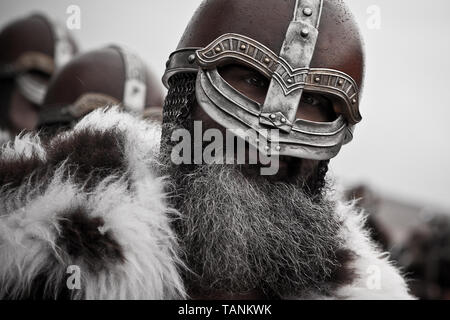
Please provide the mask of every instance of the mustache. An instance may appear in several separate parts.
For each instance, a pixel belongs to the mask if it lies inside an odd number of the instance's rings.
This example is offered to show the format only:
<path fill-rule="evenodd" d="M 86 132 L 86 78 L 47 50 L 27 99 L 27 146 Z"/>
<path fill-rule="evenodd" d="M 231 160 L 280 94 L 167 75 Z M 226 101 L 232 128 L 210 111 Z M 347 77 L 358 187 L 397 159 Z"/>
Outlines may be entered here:
<path fill-rule="evenodd" d="M 170 164 L 166 171 L 172 182 L 172 201 L 181 214 L 181 218 L 175 221 L 174 228 L 178 236 L 182 250 L 182 256 L 191 271 L 184 275 L 187 287 L 192 292 L 205 294 L 217 292 L 223 292 L 231 294 L 241 294 L 260 289 L 267 295 L 279 297 L 298 296 L 303 292 L 312 288 L 322 293 L 329 288 L 325 285 L 332 277 L 339 265 L 337 254 L 342 246 L 343 240 L 339 238 L 340 223 L 334 212 L 335 203 L 324 198 L 320 200 L 314 199 L 302 190 L 303 180 L 299 179 L 293 182 L 270 181 L 261 177 L 249 177 L 243 174 L 236 165 L 200 165 L 181 168 Z"/>

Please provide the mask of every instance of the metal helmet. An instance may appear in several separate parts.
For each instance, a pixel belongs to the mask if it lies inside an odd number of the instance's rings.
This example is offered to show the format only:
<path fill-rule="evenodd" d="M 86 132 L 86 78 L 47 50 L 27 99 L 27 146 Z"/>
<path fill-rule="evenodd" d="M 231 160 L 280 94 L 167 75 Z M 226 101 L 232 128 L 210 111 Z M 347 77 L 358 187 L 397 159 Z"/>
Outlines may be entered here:
<path fill-rule="evenodd" d="M 34 76 L 30 72 L 36 72 L 49 77 L 57 70 L 71 60 L 78 50 L 76 44 L 67 31 L 65 27 L 45 16 L 40 14 L 35 14 L 12 22 L 3 29 L 0 34 L 0 79 L 14 79 L 17 87 L 22 95 L 29 101 L 38 106 L 42 104 L 47 88 L 47 83 L 38 77 Z"/>
<path fill-rule="evenodd" d="M 127 111 L 138 114 L 143 115 L 145 110 L 151 110 L 155 113 L 162 112 L 162 104 L 163 100 L 162 87 L 148 69 L 143 61 L 136 55 L 123 47 L 115 46 L 110 46 L 85 53 L 75 58 L 56 74 L 51 82 L 39 116 L 39 127 L 65 125 L 75 122 L 96 108 L 114 105 L 120 105 Z"/>
<path fill-rule="evenodd" d="M 259 133 L 258 137 L 241 136 L 257 148 L 265 147 L 262 151 L 283 155 L 318 160 L 328 160 L 337 155 L 342 145 L 351 141 L 354 125 L 362 120 L 359 110 L 360 89 L 363 79 L 363 50 L 358 28 L 348 9 L 341 0 L 205 0 L 193 16 L 175 52 L 170 55 L 162 82 L 168 87 L 170 77 L 180 73 L 197 73 L 195 92 L 198 104 L 215 121 L 226 128 L 239 129 L 237 135 L 249 129 L 254 129 Z M 260 104 L 241 93 L 224 80 L 217 68 L 229 64 L 242 64 L 258 71 L 271 81 L 264 103 Z M 338 112 L 337 118 L 331 122 L 316 122 L 296 118 L 297 110 L 304 92 L 319 93 L 329 98 Z M 259 142 L 261 137 L 267 141 L 263 145 Z M 272 135 L 273 129 L 277 129 L 277 135 Z"/>

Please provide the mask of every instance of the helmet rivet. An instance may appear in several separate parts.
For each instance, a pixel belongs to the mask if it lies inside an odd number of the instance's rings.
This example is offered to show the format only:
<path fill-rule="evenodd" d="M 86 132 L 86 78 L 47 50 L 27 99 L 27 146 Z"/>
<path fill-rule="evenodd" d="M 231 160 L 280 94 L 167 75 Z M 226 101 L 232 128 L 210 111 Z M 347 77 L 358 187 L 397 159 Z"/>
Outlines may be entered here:
<path fill-rule="evenodd" d="M 215 50 L 216 53 L 219 53 L 223 50 L 219 47 L 216 47 Z"/>
<path fill-rule="evenodd" d="M 353 98 L 355 99 L 352 99 L 352 103 L 355 104 L 357 103 L 357 99 Z"/>
<path fill-rule="evenodd" d="M 265 59 L 264 57 L 264 61 L 267 65 L 268 64 L 272 61 L 267 57 Z"/>
<path fill-rule="evenodd" d="M 310 8 L 304 8 L 303 13 L 305 16 L 311 16 L 312 14 L 312 9 Z"/>
<path fill-rule="evenodd" d="M 317 77 L 313 80 L 318 83 L 321 81 L 321 78 L 319 77 Z"/>
<path fill-rule="evenodd" d="M 280 120 L 282 123 L 286 123 L 287 120 L 285 118 L 281 118 Z"/>
<path fill-rule="evenodd" d="M 188 62 L 192 64 L 195 60 L 196 57 L 195 54 L 192 54 L 188 56 Z"/>
<path fill-rule="evenodd" d="M 270 117 L 271 119 L 275 119 L 276 117 L 276 115 L 275 114 L 271 114 Z"/>
<path fill-rule="evenodd" d="M 343 85 L 344 84 L 344 80 L 340 79 L 338 82 L 339 85 Z"/>
<path fill-rule="evenodd" d="M 309 36 L 309 30 L 306 28 L 305 28 L 301 30 L 301 36 L 305 38 Z"/>
<path fill-rule="evenodd" d="M 243 43 L 240 47 L 241 50 L 246 50 L 247 46 L 244 44 Z"/>
<path fill-rule="evenodd" d="M 281 149 L 281 147 L 280 146 L 276 146 L 275 150 L 276 148 L 276 151 L 280 151 Z"/>
<path fill-rule="evenodd" d="M 287 81 L 288 84 L 292 84 L 293 82 L 292 78 L 288 78 Z"/>

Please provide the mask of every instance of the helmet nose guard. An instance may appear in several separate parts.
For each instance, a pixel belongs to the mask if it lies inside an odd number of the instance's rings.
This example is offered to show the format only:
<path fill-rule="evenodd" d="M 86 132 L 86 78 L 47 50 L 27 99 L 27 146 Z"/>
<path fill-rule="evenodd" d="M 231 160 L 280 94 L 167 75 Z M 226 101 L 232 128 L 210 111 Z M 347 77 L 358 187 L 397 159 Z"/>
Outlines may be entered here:
<path fill-rule="evenodd" d="M 317 40 L 318 34 L 318 29 L 323 3 L 322 1 L 303 0 L 305 1 L 297 1 L 295 8 L 294 17 L 288 28 L 280 53 L 279 58 L 280 63 L 273 75 L 264 104 L 262 106 L 260 118 L 260 123 L 274 127 L 288 133 L 291 132 L 303 91 L 304 85 L 304 79 L 308 74 L 310 62 L 312 58 Z M 269 62 L 269 59 L 264 58 L 264 62 Z M 291 84 L 292 89 L 287 88 Z"/>

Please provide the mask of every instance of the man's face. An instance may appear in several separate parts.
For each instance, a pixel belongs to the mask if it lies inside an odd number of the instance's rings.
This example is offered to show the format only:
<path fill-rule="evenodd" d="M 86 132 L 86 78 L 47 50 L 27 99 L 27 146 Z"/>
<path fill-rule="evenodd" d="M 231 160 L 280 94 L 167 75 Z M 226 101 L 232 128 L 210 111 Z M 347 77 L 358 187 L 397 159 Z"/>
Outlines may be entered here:
<path fill-rule="evenodd" d="M 1 90 L 4 90 L 1 103 L 5 104 L 2 108 L 2 113 L 5 118 L 4 121 L 12 132 L 12 133 L 17 134 L 24 130 L 35 130 L 38 122 L 39 106 L 31 102 L 23 93 L 21 88 L 16 79 L 11 78 L 3 81 L 9 83 L 9 85 L 2 85 Z M 40 84 L 45 87 L 47 86 L 50 80 L 50 76 L 44 73 L 36 71 L 27 71 L 27 76 L 35 82 Z"/>
<path fill-rule="evenodd" d="M 270 81 L 257 71 L 241 65 L 231 64 L 219 68 L 219 72 L 225 81 L 244 95 L 262 105 L 266 97 Z M 336 120 L 336 113 L 331 102 L 325 97 L 321 95 L 312 93 L 304 93 L 296 114 L 296 118 L 317 122 L 329 122 Z M 279 169 L 277 174 L 272 178 L 276 180 L 288 180 L 292 178 L 302 177 L 307 180 L 313 173 L 318 165 L 319 161 L 283 156 L 279 158 Z M 207 115 L 199 105 L 195 104 L 193 110 L 193 120 L 202 121 L 204 130 L 215 128 L 221 130 L 224 135 L 226 129 L 220 125 Z M 244 171 L 248 174 L 256 174 L 260 170 L 254 166 L 244 166 Z"/>
<path fill-rule="evenodd" d="M 275 180 L 258 174 L 250 174 L 239 165 L 215 164 L 186 165 L 173 163 L 170 158 L 171 144 L 163 142 L 161 167 L 162 175 L 170 177 L 169 190 L 173 207 L 182 215 L 173 224 L 179 240 L 183 260 L 192 272 L 187 272 L 184 276 L 189 293 L 198 297 L 262 297 L 299 296 L 304 289 L 326 290 L 326 284 L 344 264 L 337 260 L 336 254 L 340 248 L 342 240 L 339 235 L 340 221 L 333 213 L 335 203 L 324 196 L 322 192 L 310 194 L 305 188 L 305 177 L 312 176 L 311 181 L 317 180 L 318 162 L 286 157 L 282 160 L 287 166 L 281 169 Z M 225 80 L 253 99 L 262 102 L 267 91 L 268 81 L 245 68 L 230 66 L 220 70 Z M 302 101 L 298 114 L 314 121 L 327 121 L 333 117 L 325 99 L 311 96 L 308 101 Z M 210 118 L 198 104 L 190 105 L 192 120 L 201 121 L 203 129 L 218 129 L 224 132 L 224 128 Z M 182 77 L 174 86 L 180 86 L 169 94 L 166 107 L 187 97 L 178 96 L 179 92 L 191 91 L 195 79 Z M 168 132 L 174 130 L 168 122 Z"/>
<path fill-rule="evenodd" d="M 9 121 L 11 122 L 11 126 L 15 133 L 19 133 L 23 130 L 35 130 L 38 120 L 38 107 L 26 99 L 20 92 L 16 87 L 12 92 L 9 110 Z"/>

